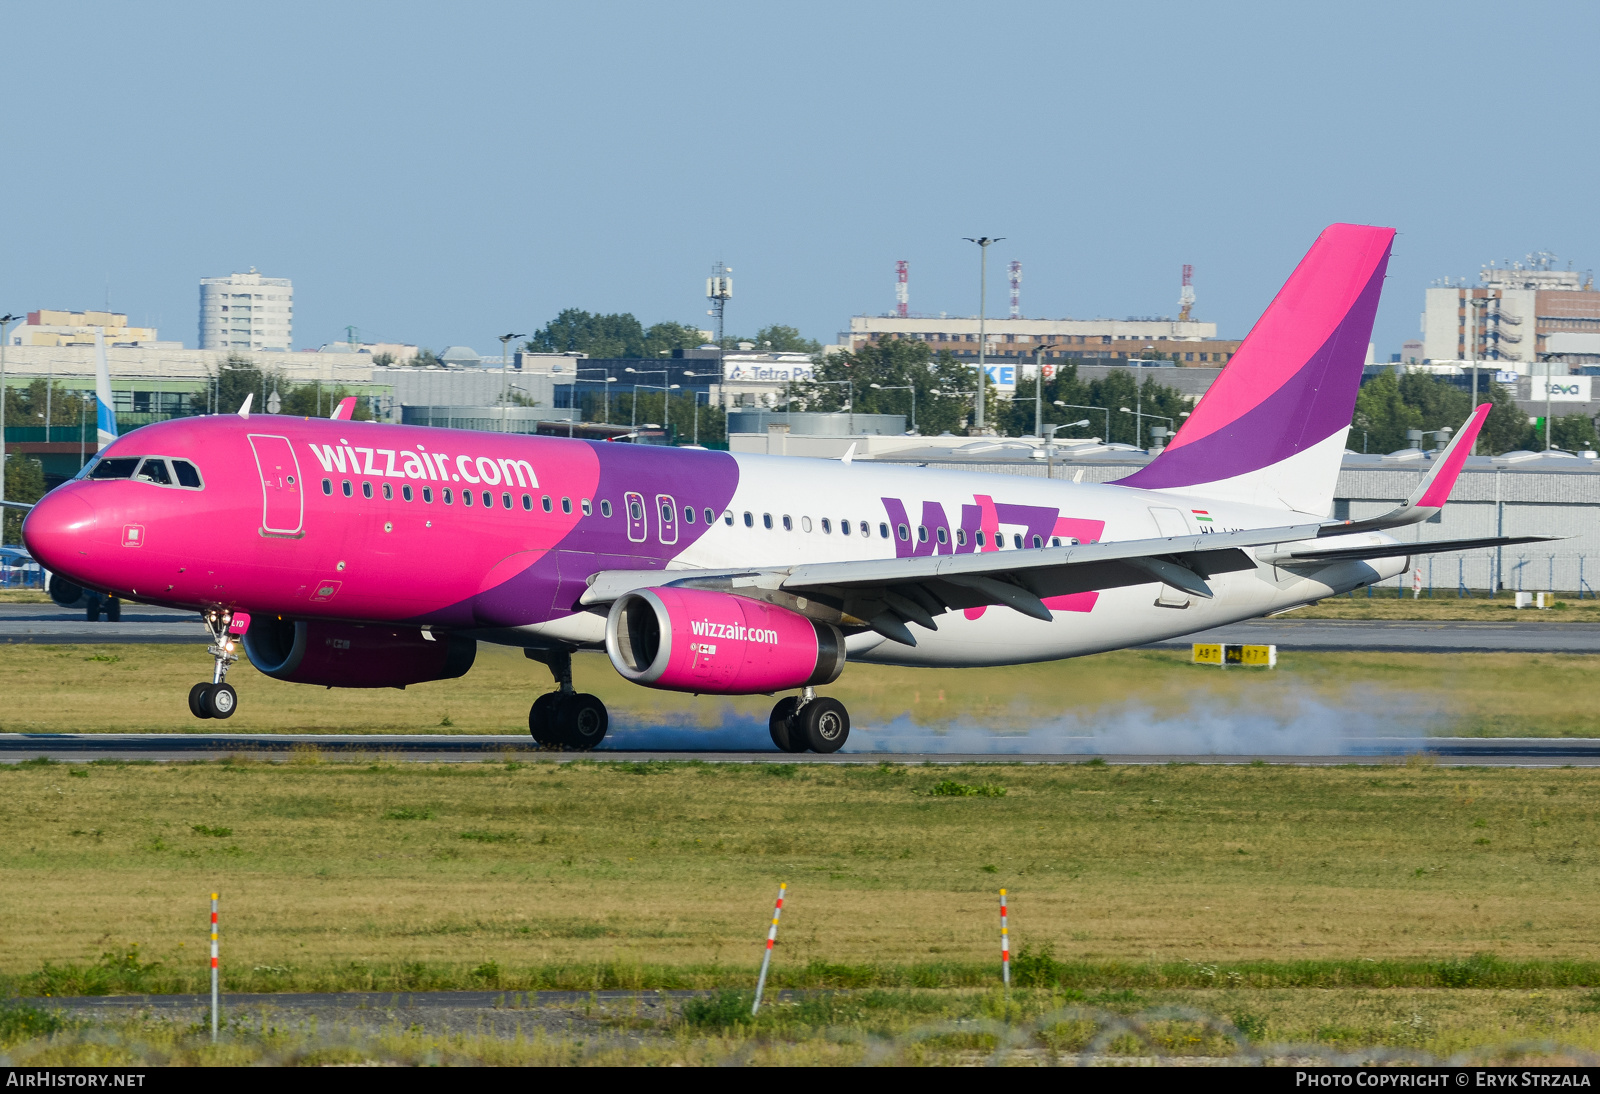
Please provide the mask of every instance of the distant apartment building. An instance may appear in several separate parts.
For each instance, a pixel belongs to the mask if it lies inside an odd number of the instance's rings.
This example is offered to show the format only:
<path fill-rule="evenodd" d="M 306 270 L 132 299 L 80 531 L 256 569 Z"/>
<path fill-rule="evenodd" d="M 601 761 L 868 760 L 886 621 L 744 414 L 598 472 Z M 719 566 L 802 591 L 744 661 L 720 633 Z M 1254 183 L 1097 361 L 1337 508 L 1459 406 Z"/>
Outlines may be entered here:
<path fill-rule="evenodd" d="M 264 277 L 252 267 L 249 272 L 202 279 L 200 285 L 199 337 L 201 349 L 245 350 L 290 350 L 292 338 L 293 292 L 291 279 Z"/>
<path fill-rule="evenodd" d="M 41 309 L 27 313 L 26 322 L 15 328 L 11 335 L 11 345 L 55 347 L 93 345 L 96 333 L 103 334 L 106 345 L 125 347 L 153 345 L 157 340 L 156 328 L 129 327 L 126 314 L 103 311 L 78 312 Z"/>
<path fill-rule="evenodd" d="M 1600 364 L 1600 293 L 1594 290 L 1592 276 L 1575 271 L 1554 269 L 1554 255 L 1542 253 L 1529 256 L 1525 262 L 1481 268 L 1478 285 L 1448 284 L 1427 288 L 1423 325 L 1423 354 L 1432 363 L 1470 360 L 1503 362 L 1502 369 L 1526 374 L 1534 361 L 1558 361 L 1571 366 Z"/>

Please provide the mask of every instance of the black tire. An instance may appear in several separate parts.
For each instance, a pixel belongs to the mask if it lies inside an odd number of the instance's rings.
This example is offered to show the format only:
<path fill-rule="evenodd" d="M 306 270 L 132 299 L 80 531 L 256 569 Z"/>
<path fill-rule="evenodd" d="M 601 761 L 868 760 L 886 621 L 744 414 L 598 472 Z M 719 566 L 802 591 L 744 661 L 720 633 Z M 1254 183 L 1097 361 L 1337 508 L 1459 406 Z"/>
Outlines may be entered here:
<path fill-rule="evenodd" d="M 91 595 L 85 608 L 85 617 L 87 622 L 99 622 L 101 615 L 101 603 L 99 598 Z"/>
<path fill-rule="evenodd" d="M 560 696 L 558 692 L 548 692 L 538 696 L 530 708 L 529 719 L 529 731 L 535 742 L 544 747 L 553 747 L 561 743 L 555 729 L 556 721 L 554 717 Z"/>
<path fill-rule="evenodd" d="M 120 622 L 121 610 L 121 603 L 119 599 L 113 598 L 107 602 L 106 611 L 106 619 L 110 622 Z"/>
<path fill-rule="evenodd" d="M 217 719 L 228 719 L 237 710 L 237 697 L 235 689 L 226 683 L 206 685 L 202 701 L 208 716 Z"/>
<path fill-rule="evenodd" d="M 826 754 L 838 751 L 848 739 L 850 725 L 848 713 L 844 705 L 837 700 L 830 698 L 817 698 L 806 704 L 799 713 L 798 725 L 809 747 L 815 752 Z"/>
<path fill-rule="evenodd" d="M 571 748 L 585 751 L 593 749 L 602 741 L 608 731 L 609 715 L 602 701 L 592 694 L 573 694 L 565 697 L 556 711 L 556 722 L 561 742 Z"/>
<path fill-rule="evenodd" d="M 204 695 L 211 685 L 204 682 L 194 684 L 188 695 L 188 704 L 191 712 L 196 718 L 205 719 L 212 717 L 205 706 Z"/>
<path fill-rule="evenodd" d="M 797 753 L 805 751 L 808 746 L 804 737 L 796 725 L 796 716 L 799 700 L 797 696 L 788 696 L 779 700 L 773 709 L 769 718 L 769 730 L 773 743 L 780 751 L 788 753 Z"/>

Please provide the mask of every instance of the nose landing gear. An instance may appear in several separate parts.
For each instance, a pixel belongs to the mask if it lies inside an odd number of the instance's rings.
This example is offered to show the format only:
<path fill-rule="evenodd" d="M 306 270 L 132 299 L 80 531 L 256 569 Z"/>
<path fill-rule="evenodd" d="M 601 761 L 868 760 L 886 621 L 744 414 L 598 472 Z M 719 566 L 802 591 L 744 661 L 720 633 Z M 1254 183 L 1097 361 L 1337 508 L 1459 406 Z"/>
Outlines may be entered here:
<path fill-rule="evenodd" d="M 214 676 L 212 683 L 198 682 L 189 691 L 188 699 L 190 712 L 198 718 L 226 719 L 234 713 L 237 707 L 237 695 L 235 689 L 224 681 L 228 670 L 238 659 L 236 644 L 229 635 L 229 629 L 233 621 L 233 613 L 226 609 L 214 609 L 204 613 L 203 620 L 212 635 L 212 642 L 207 651 L 214 657 Z"/>
<path fill-rule="evenodd" d="M 525 649 L 526 657 L 548 665 L 558 686 L 558 691 L 540 695 L 532 705 L 529 715 L 529 733 L 537 743 L 546 748 L 566 748 L 586 751 L 594 748 L 603 740 L 609 725 L 608 713 L 603 703 L 594 695 L 575 692 L 572 684 L 571 651 Z"/>
<path fill-rule="evenodd" d="M 848 739 L 850 724 L 847 708 L 836 699 L 816 697 L 812 687 L 803 688 L 801 696 L 786 696 L 775 705 L 769 719 L 769 731 L 775 745 L 783 752 L 797 753 L 809 750 L 825 754 L 838 751 Z"/>

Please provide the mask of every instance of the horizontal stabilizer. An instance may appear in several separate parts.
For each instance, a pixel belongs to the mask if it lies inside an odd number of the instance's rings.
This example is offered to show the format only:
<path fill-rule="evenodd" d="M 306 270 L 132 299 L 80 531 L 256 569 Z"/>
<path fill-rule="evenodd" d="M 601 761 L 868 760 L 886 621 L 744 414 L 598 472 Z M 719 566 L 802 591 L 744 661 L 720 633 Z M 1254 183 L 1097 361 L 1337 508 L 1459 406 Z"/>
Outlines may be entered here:
<path fill-rule="evenodd" d="M 1358 547 L 1293 551 L 1261 561 L 1286 562 L 1327 562 L 1376 559 L 1488 548 L 1557 540 L 1568 537 L 1546 535 L 1530 535 L 1510 537 L 1488 537 L 1406 543 L 1376 544 Z"/>

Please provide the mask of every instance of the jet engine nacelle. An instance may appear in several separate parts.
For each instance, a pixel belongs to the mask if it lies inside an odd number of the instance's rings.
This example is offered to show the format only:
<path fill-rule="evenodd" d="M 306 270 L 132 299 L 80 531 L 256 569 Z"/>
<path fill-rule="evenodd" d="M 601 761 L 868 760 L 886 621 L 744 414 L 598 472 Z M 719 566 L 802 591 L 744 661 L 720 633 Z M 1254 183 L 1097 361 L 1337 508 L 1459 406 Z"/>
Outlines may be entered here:
<path fill-rule="evenodd" d="M 754 694 L 830 683 L 840 675 L 846 658 L 843 636 L 836 627 L 761 601 L 715 591 L 663 587 L 629 592 L 615 601 L 607 618 L 606 649 L 616 671 L 634 683 L 661 689 L 714 694 Z"/>
<path fill-rule="evenodd" d="M 425 637 L 418 628 L 285 619 L 267 615 L 255 615 L 244 637 L 244 646 L 252 664 L 264 674 L 285 681 L 344 688 L 404 687 L 410 684 L 461 677 L 473 666 L 476 650 L 475 640 L 444 635 Z"/>

